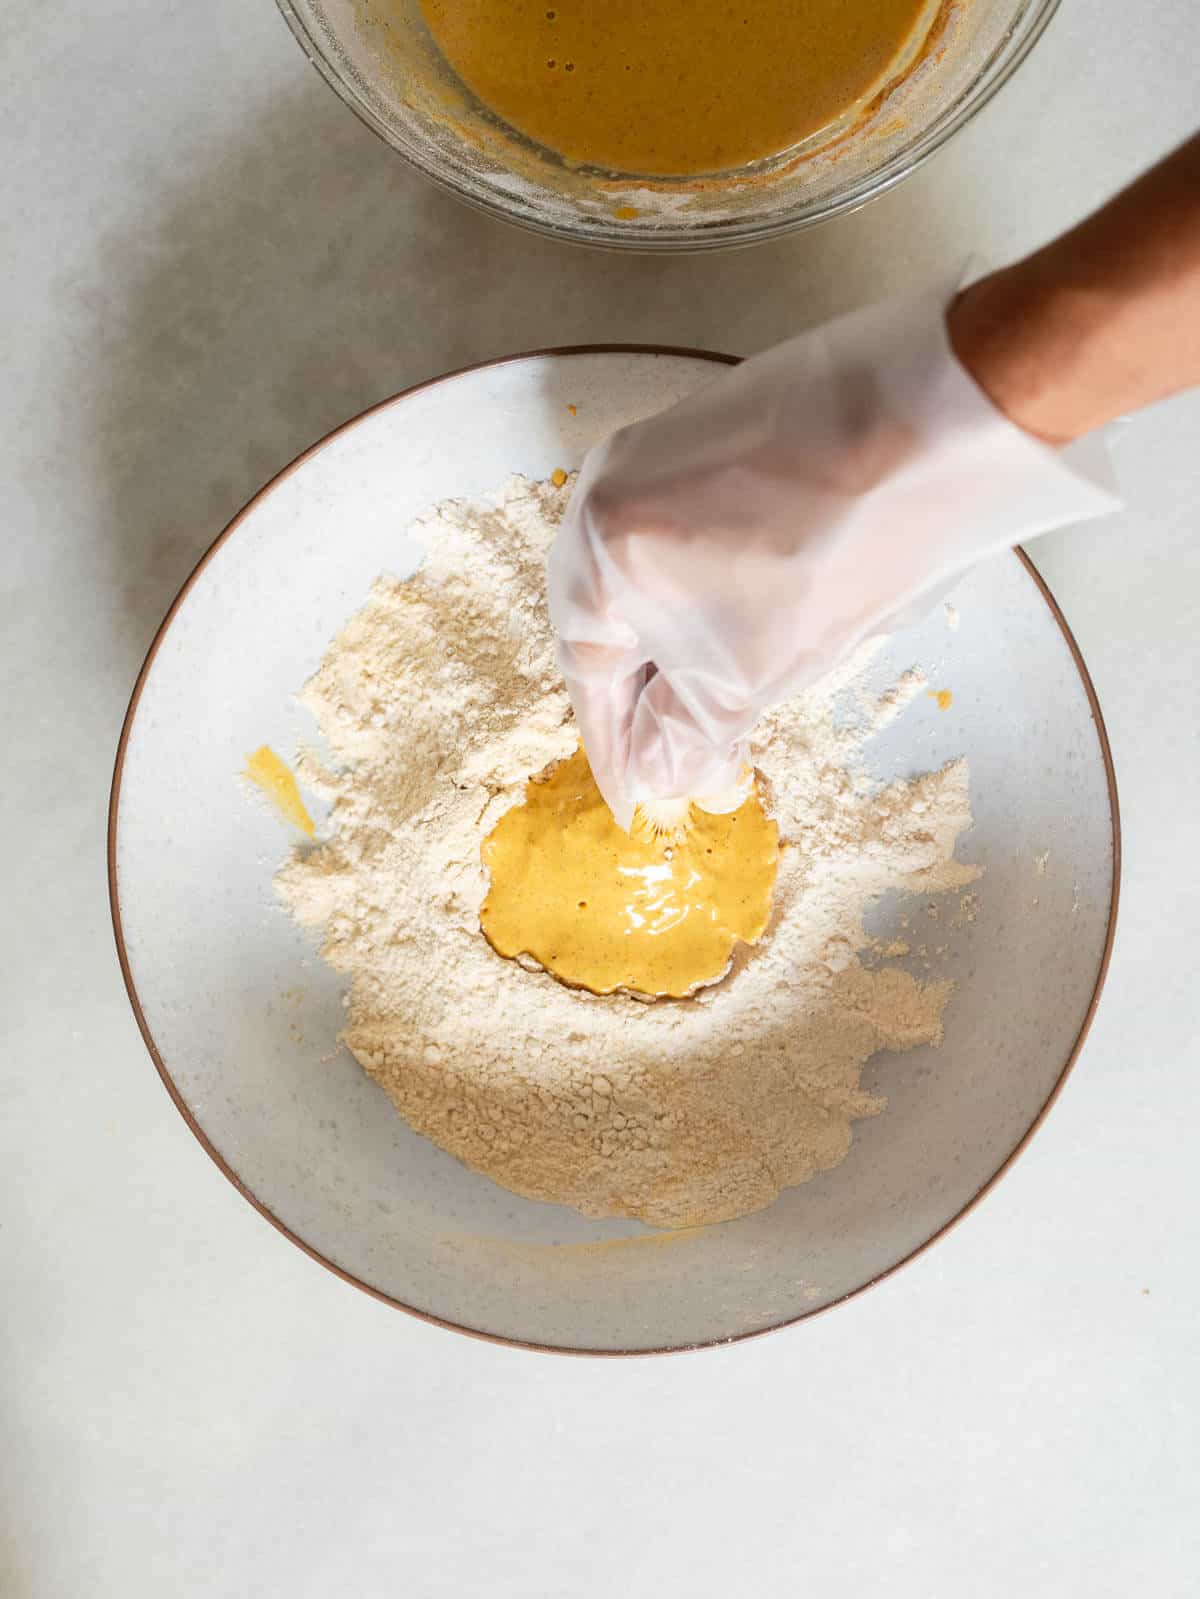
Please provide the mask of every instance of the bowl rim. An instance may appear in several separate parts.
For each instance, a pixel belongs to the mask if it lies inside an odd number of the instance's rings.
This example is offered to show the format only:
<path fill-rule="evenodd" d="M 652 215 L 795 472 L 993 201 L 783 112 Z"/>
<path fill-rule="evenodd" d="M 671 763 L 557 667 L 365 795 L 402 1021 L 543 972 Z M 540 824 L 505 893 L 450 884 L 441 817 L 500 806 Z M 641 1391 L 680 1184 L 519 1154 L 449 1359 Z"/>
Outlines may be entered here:
<path fill-rule="evenodd" d="M 386 123 L 341 72 L 291 0 L 275 0 L 279 12 L 308 61 L 345 106 L 390 149 L 429 182 L 471 208 L 501 222 L 562 242 L 583 247 L 647 254 L 696 253 L 745 247 L 796 233 L 857 210 L 887 192 L 922 166 L 992 101 L 1028 57 L 1055 16 L 1062 0 L 1019 0 L 1020 9 L 972 81 L 946 109 L 942 117 L 875 170 L 863 175 L 842 194 L 832 197 L 813 213 L 787 216 L 771 222 L 747 222 L 709 232 L 667 227 L 643 234 L 606 225 L 587 233 L 509 209 L 501 200 L 467 190 L 446 173 L 435 169 L 419 152 L 401 147 L 391 136 Z"/>
<path fill-rule="evenodd" d="M 1122 837 L 1116 775 L 1110 742 L 1095 688 L 1077 642 L 1053 594 L 1027 553 L 1018 546 L 1013 552 L 1028 573 L 1060 629 L 1084 689 L 1104 763 L 1112 833 L 1112 875 L 1108 922 L 1093 990 L 1076 1037 L 1050 1093 L 1015 1146 L 978 1190 L 949 1220 L 903 1257 L 829 1303 L 750 1331 L 689 1342 L 645 1348 L 618 1349 L 543 1343 L 475 1328 L 406 1303 L 336 1264 L 284 1223 L 245 1182 L 210 1140 L 175 1082 L 150 1029 L 133 976 L 124 935 L 117 864 L 117 842 L 125 758 L 141 697 L 156 657 L 177 614 L 212 558 L 267 496 L 330 443 L 373 416 L 442 383 L 494 367 L 529 361 L 609 354 L 679 357 L 733 366 L 743 358 L 703 349 L 635 343 L 597 343 L 527 351 L 476 362 L 416 383 L 372 405 L 330 431 L 277 472 L 240 509 L 196 562 L 157 628 L 138 673 L 121 727 L 111 783 L 106 834 L 107 874 L 112 926 L 121 973 L 137 1027 L 163 1086 L 197 1142 L 242 1197 L 285 1238 L 334 1275 L 377 1300 L 429 1324 L 495 1344 L 543 1353 L 620 1358 L 669 1354 L 744 1342 L 806 1322 L 852 1300 L 916 1260 L 960 1223 L 998 1183 L 1024 1151 L 1053 1108 L 1081 1052 L 1095 1016 L 1109 970 L 1116 931 L 1122 868 Z"/>

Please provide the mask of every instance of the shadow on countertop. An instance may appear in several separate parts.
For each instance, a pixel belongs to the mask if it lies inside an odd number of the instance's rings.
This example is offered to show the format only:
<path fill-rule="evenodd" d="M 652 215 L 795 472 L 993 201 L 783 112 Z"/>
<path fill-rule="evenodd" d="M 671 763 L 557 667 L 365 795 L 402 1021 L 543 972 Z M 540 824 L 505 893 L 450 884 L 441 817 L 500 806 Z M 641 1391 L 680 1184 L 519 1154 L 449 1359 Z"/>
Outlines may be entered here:
<path fill-rule="evenodd" d="M 950 225 L 916 204 L 928 189 L 908 184 L 862 211 L 781 242 L 729 254 L 657 258 L 602 253 L 554 243 L 483 217 L 430 185 L 359 124 L 313 76 L 258 110 L 235 146 L 197 148 L 193 164 L 158 178 L 137 227 L 114 227 L 99 239 L 95 280 L 82 291 L 102 300 L 99 343 L 82 351 L 80 447 L 95 501 L 95 535 L 118 595 L 112 647 L 132 678 L 160 618 L 196 560 L 241 505 L 289 460 L 342 421 L 413 382 L 479 359 L 547 345 L 614 340 L 684 344 L 749 353 L 851 306 L 933 277 L 959 247 L 944 232 Z"/>

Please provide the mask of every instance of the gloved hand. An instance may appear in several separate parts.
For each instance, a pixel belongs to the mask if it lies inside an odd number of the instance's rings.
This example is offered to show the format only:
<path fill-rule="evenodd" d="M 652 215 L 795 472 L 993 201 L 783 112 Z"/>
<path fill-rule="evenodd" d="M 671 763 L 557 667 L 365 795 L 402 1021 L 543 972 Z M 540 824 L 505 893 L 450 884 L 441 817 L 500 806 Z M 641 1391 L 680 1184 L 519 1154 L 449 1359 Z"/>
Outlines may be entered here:
<path fill-rule="evenodd" d="M 1109 512 L 1119 503 L 1102 473 L 1082 466 L 1076 446 L 1059 452 L 1009 423 L 958 363 L 946 334 L 943 294 L 886 303 L 846 316 L 734 368 L 674 408 L 623 430 L 589 453 L 549 558 L 549 601 L 562 667 L 597 784 L 621 826 L 629 827 L 636 803 L 691 796 L 712 810 L 736 805 L 747 737 L 761 711 L 825 673 L 854 643 L 891 626 L 981 557 L 1058 526 Z"/>

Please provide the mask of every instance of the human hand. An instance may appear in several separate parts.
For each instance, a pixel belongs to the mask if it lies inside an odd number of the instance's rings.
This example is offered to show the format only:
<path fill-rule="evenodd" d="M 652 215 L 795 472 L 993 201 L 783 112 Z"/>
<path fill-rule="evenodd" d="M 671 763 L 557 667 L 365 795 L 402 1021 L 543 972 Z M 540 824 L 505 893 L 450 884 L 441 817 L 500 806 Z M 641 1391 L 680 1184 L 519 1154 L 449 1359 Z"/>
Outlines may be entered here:
<path fill-rule="evenodd" d="M 746 739 L 762 710 L 819 677 L 860 639 L 883 630 L 982 556 L 1068 522 L 1103 514 L 1117 504 L 1108 488 L 1006 419 L 959 363 L 946 336 L 944 294 L 889 302 L 832 322 L 731 370 L 677 407 L 621 431 L 588 455 L 549 561 L 549 599 L 562 665 L 596 781 L 619 822 L 628 828 L 638 802 L 691 796 L 711 810 L 739 803 Z"/>

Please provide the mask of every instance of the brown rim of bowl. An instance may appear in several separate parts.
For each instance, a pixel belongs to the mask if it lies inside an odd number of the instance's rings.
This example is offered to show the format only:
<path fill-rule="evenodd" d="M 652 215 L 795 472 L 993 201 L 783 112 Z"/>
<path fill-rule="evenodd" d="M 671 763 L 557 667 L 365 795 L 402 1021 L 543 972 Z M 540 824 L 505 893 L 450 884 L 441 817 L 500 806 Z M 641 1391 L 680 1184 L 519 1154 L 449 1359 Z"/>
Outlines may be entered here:
<path fill-rule="evenodd" d="M 1039 590 L 1063 636 L 1084 688 L 1104 761 L 1112 830 L 1112 888 L 1106 936 L 1093 991 L 1077 1036 L 1049 1096 L 1013 1150 L 961 1210 L 920 1245 L 864 1283 L 824 1305 L 765 1327 L 697 1342 L 642 1349 L 602 1349 L 544 1344 L 468 1327 L 404 1303 L 334 1264 L 289 1228 L 246 1185 L 208 1138 L 178 1089 L 150 1031 L 131 972 L 122 925 L 116 855 L 119 808 L 125 755 L 141 695 L 156 655 L 177 612 L 213 555 L 234 533 L 252 509 L 282 481 L 333 440 L 376 413 L 433 386 L 490 367 L 534 359 L 616 354 L 682 357 L 735 366 L 741 358 L 705 350 L 666 346 L 614 343 L 544 349 L 477 362 L 413 385 L 370 407 L 326 435 L 280 471 L 244 505 L 197 562 L 158 627 L 135 682 L 118 743 L 110 797 L 107 833 L 107 865 L 111 916 L 121 972 L 137 1025 L 163 1085 L 197 1141 L 236 1190 L 280 1233 L 331 1273 L 376 1299 L 425 1322 L 493 1343 L 546 1353 L 613 1358 L 677 1353 L 740 1342 L 775 1332 L 820 1315 L 865 1292 L 923 1254 L 958 1224 L 1004 1176 L 1041 1126 L 1058 1097 L 1080 1053 L 1096 1012 L 1110 963 L 1116 927 L 1121 875 L 1121 834 L 1117 788 L 1111 747 L 1096 693 L 1078 645 L 1050 589 L 1026 553 L 1020 547 L 1014 551 Z"/>

